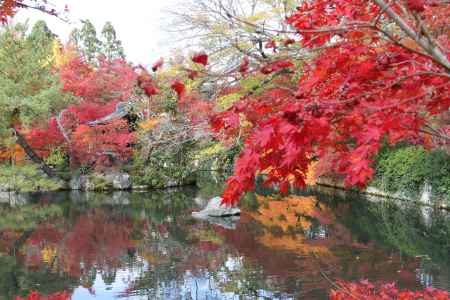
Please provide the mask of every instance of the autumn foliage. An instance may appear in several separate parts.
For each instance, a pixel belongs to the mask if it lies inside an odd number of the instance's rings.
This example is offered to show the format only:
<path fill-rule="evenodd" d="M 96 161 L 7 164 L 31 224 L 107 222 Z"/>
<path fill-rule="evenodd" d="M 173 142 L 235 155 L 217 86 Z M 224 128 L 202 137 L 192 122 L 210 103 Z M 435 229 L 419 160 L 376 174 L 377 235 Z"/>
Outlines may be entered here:
<path fill-rule="evenodd" d="M 76 56 L 60 69 L 61 80 L 64 84 L 63 88 L 65 92 L 71 93 L 81 100 L 77 103 L 69 106 L 56 117 L 52 118 L 45 127 L 37 127 L 31 130 L 27 135 L 30 145 L 43 157 L 48 156 L 54 147 L 59 147 L 69 153 L 75 166 L 80 165 L 92 166 L 98 169 L 109 167 L 115 164 L 127 161 L 132 155 L 131 145 L 134 141 L 134 135 L 131 131 L 126 120 L 122 119 L 113 119 L 93 125 L 92 122 L 102 119 L 115 111 L 119 103 L 128 101 L 131 97 L 137 79 L 137 75 L 133 68 L 124 61 L 119 59 L 110 61 L 101 59 L 98 67 L 91 66 Z"/>
<path fill-rule="evenodd" d="M 228 110 L 213 117 L 212 124 L 215 131 L 232 137 L 244 127 L 246 132 L 244 149 L 236 162 L 234 175 L 228 179 L 228 185 L 223 196 L 225 202 L 231 204 L 237 202 L 244 192 L 254 189 L 255 175 L 265 173 L 267 184 L 278 184 L 281 191 L 286 192 L 291 184 L 300 187 L 305 186 L 305 177 L 311 162 L 317 160 L 328 160 L 330 171 L 345 176 L 345 185 L 364 187 L 374 176 L 373 159 L 385 141 L 392 145 L 402 141 L 422 143 L 424 135 L 436 132 L 434 121 L 446 113 L 450 107 L 448 65 L 448 55 L 438 49 L 449 49 L 448 31 L 436 28 L 435 12 L 441 18 L 449 20 L 450 12 L 448 5 L 440 6 L 427 1 L 399 1 L 383 9 L 382 1 L 370 1 L 322 0 L 311 2 L 304 2 L 287 21 L 296 31 L 299 36 L 298 42 L 304 48 L 319 52 L 309 61 L 304 62 L 301 75 L 295 90 L 275 88 L 267 91 L 268 97 L 244 97 Z M 288 76 L 296 71 L 294 64 L 288 60 L 278 60 L 263 66 L 259 71 L 265 75 Z M 405 31 L 402 36 L 385 30 L 386 23 Z M 425 33 L 421 33 L 420 28 L 426 28 L 429 40 L 433 41 L 435 49 L 429 50 L 432 46 L 423 42 Z"/>
<path fill-rule="evenodd" d="M 394 283 L 375 285 L 366 280 L 363 280 L 357 283 L 340 281 L 337 284 L 340 288 L 330 291 L 330 300 L 364 299 L 371 300 L 438 300 L 445 300 L 450 299 L 449 293 L 448 292 L 432 288 L 428 288 L 422 291 L 415 291 L 399 290 Z"/>

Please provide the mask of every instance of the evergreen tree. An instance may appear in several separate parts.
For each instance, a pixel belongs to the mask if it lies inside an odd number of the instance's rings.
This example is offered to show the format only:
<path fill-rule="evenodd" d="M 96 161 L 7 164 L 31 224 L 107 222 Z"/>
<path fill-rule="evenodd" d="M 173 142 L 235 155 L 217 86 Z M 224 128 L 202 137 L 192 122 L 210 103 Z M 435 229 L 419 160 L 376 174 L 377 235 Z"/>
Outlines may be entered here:
<path fill-rule="evenodd" d="M 102 30 L 101 40 L 102 44 L 102 52 L 109 61 L 115 59 L 120 58 L 124 59 L 125 57 L 124 50 L 121 41 L 117 39 L 116 32 L 111 22 L 106 22 Z"/>
<path fill-rule="evenodd" d="M 69 94 L 63 94 L 61 90 L 62 86 L 57 75 L 52 70 L 52 46 L 51 34 L 44 22 L 38 22 L 29 35 L 26 34 L 27 26 L 23 24 L 19 24 L 12 27 L 4 27 L 0 32 L 0 139 L 2 145 L 15 136 L 18 144 L 22 147 L 30 158 L 40 166 L 48 175 L 52 173 L 26 142 L 22 135 L 23 129 L 30 128 L 38 122 L 46 122 L 54 114 L 67 105 L 72 98 Z"/>
<path fill-rule="evenodd" d="M 81 48 L 81 37 L 80 30 L 77 28 L 76 28 L 72 30 L 69 36 L 69 44 L 74 47 L 76 48 L 74 49 L 80 50 Z"/>
<path fill-rule="evenodd" d="M 98 56 L 100 53 L 101 47 L 101 43 L 97 36 L 96 30 L 93 24 L 88 20 L 82 20 L 83 25 L 80 32 L 80 46 L 79 44 L 81 54 L 82 54 L 88 63 L 95 64 Z"/>
<path fill-rule="evenodd" d="M 31 43 L 40 44 L 41 46 L 50 47 L 53 41 L 56 37 L 56 36 L 48 27 L 44 20 L 39 20 L 34 24 L 30 33 L 27 38 Z M 42 50 L 45 47 L 41 47 Z"/>

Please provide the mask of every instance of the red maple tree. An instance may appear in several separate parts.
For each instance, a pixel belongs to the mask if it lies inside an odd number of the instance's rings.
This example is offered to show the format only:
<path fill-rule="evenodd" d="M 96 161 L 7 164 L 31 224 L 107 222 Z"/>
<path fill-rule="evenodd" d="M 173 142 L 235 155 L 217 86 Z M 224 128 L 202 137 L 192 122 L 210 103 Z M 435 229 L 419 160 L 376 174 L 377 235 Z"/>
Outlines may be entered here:
<path fill-rule="evenodd" d="M 449 44 L 449 30 L 441 23 L 450 18 L 450 8 L 448 4 L 435 1 L 397 1 L 388 4 L 381 0 L 368 1 L 328 0 L 304 2 L 287 21 L 294 30 L 302 47 L 315 53 L 311 60 L 304 61 L 296 89 L 282 88 L 270 89 L 262 101 L 251 93 L 237 102 L 229 109 L 212 117 L 212 125 L 215 130 L 229 135 L 238 132 L 244 119 L 246 124 L 245 146 L 235 165 L 234 175 L 227 180 L 228 185 L 223 195 L 224 203 L 235 204 L 242 194 L 254 188 L 255 176 L 262 173 L 266 174 L 266 184 L 279 183 L 280 191 L 285 192 L 291 184 L 303 188 L 310 161 L 329 159 L 331 171 L 345 176 L 345 185 L 364 187 L 374 174 L 372 167 L 373 159 L 384 141 L 394 144 L 400 141 L 422 141 L 425 134 L 436 136 L 448 142 L 450 138 L 437 129 L 434 121 L 447 113 L 450 106 L 449 87 L 450 79 Z M 290 80 L 297 70 L 291 60 L 278 60 L 262 67 L 259 71 L 269 76 L 287 76 Z"/>
<path fill-rule="evenodd" d="M 80 99 L 78 103 L 69 106 L 56 117 L 51 119 L 45 128 L 36 127 L 27 134 L 30 145 L 43 157 L 47 156 L 53 148 L 58 147 L 68 151 L 75 165 L 88 165 L 98 169 L 108 167 L 127 161 L 132 155 L 131 145 L 134 141 L 134 135 L 131 131 L 126 120 L 119 118 L 103 119 L 117 110 L 119 104 L 128 101 L 132 96 L 134 88 L 137 82 L 137 75 L 133 68 L 125 61 L 120 59 L 114 60 L 100 60 L 99 67 L 93 67 L 77 57 L 61 68 L 60 73 L 64 91 L 75 95 Z"/>

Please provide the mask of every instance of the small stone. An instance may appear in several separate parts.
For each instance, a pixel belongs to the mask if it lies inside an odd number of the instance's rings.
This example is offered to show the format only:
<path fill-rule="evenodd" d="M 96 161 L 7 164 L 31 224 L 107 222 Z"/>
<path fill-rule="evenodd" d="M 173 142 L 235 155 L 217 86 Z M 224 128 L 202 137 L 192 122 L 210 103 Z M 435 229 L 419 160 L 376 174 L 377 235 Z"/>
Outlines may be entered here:
<path fill-rule="evenodd" d="M 204 209 L 198 212 L 193 212 L 192 215 L 199 218 L 206 217 L 226 217 L 240 215 L 240 209 L 237 207 L 233 206 L 229 206 L 222 204 L 222 198 L 220 197 L 215 197 L 211 199 L 210 199 L 208 203 Z"/>

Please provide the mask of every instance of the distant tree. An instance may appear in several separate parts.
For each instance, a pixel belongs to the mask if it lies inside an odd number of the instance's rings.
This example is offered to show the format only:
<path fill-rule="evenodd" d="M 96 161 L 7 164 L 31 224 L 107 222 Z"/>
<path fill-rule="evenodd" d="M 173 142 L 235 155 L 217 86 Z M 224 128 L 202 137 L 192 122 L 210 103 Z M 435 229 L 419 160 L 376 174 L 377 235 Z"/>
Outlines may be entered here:
<path fill-rule="evenodd" d="M 97 58 L 101 48 L 101 43 L 97 36 L 96 30 L 93 24 L 88 20 L 82 20 L 83 25 L 79 33 L 79 40 L 80 44 L 78 45 L 80 53 L 83 55 L 86 61 L 92 64 L 96 63 Z"/>
<path fill-rule="evenodd" d="M 77 28 L 75 28 L 70 32 L 69 37 L 69 43 L 67 43 L 73 47 L 74 47 L 78 50 L 79 50 L 81 45 L 81 41 L 80 30 Z"/>
<path fill-rule="evenodd" d="M 56 36 L 48 27 L 45 21 L 41 20 L 38 20 L 33 26 L 29 35 L 28 34 L 28 38 L 31 42 L 38 43 L 43 43 L 41 49 L 45 49 L 43 50 L 48 51 L 47 47 L 50 47 L 52 43 Z"/>
<path fill-rule="evenodd" d="M 69 44 L 77 50 L 85 61 L 92 65 L 99 65 L 99 57 L 104 57 L 110 61 L 116 59 L 124 59 L 125 57 L 124 50 L 121 42 L 117 37 L 116 32 L 113 26 L 110 22 L 106 22 L 102 30 L 100 38 L 99 38 L 95 28 L 91 21 L 87 20 L 82 20 L 83 25 L 82 25 L 81 29 L 75 29 L 70 33 L 69 40 Z"/>
<path fill-rule="evenodd" d="M 122 42 L 119 40 L 117 38 L 116 32 L 111 22 L 106 22 L 102 30 L 101 37 L 101 51 L 105 56 L 109 60 L 111 60 L 119 58 L 124 59 L 125 57 L 124 50 L 122 46 Z"/>

